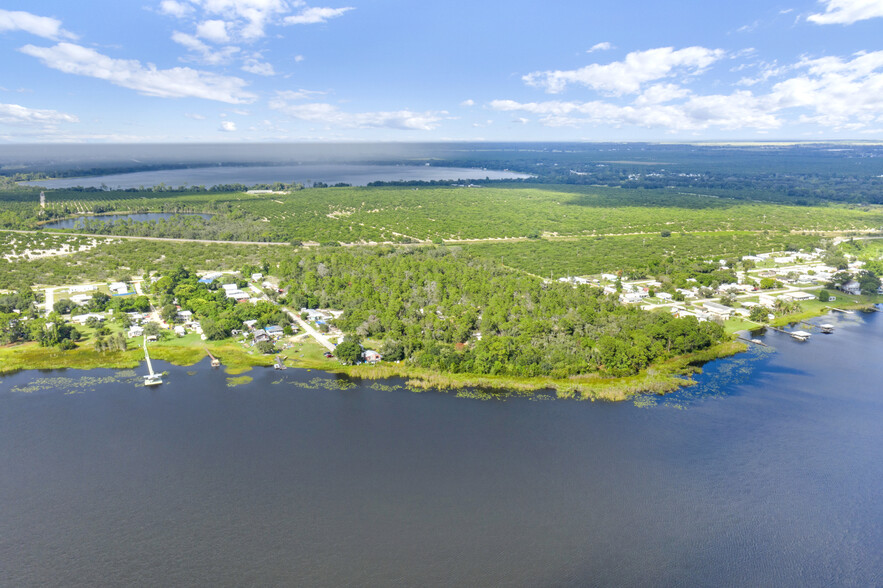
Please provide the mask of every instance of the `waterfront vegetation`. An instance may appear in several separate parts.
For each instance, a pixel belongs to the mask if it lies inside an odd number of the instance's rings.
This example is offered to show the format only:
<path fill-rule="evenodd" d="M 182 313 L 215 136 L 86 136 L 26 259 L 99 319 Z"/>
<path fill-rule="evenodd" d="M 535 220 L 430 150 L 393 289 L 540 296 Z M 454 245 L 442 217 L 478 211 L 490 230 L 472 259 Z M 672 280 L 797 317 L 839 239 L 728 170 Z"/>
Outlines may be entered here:
<path fill-rule="evenodd" d="M 725 323 L 673 317 L 667 310 L 648 312 L 619 303 L 618 293 L 556 281 L 559 277 L 613 274 L 620 279 L 655 278 L 670 295 L 692 282 L 706 290 L 735 281 L 742 255 L 829 247 L 832 236 L 877 235 L 883 227 L 883 206 L 872 197 L 861 200 L 838 193 L 823 199 L 824 190 L 849 189 L 858 183 L 823 176 L 813 189 L 806 169 L 794 181 L 794 195 L 780 188 L 788 182 L 769 168 L 755 181 L 742 170 L 687 173 L 684 155 L 667 170 L 650 161 L 577 163 L 562 155 L 573 173 L 548 168 L 528 182 L 494 183 L 472 187 L 430 184 L 294 189 L 285 193 L 249 194 L 240 185 L 214 189 L 46 190 L 46 208 L 38 206 L 39 191 L 4 180 L 0 188 L 0 271 L 4 347 L 0 348 L 0 371 L 71 367 L 135 367 L 143 355 L 131 340 L 123 351 L 125 320 L 70 328 L 63 316 L 73 305 L 59 296 L 51 316 L 39 318 L 31 303 L 40 301 L 44 287 L 142 278 L 146 297 L 96 297 L 86 310 L 125 312 L 153 305 L 165 315 L 179 309 L 192 311 L 207 336 L 166 337 L 151 345 L 151 357 L 189 366 L 204 359 L 209 349 L 231 375 L 272 364 L 271 345 L 246 345 L 230 336 L 248 319 L 289 326 L 277 302 L 293 308 L 337 308 L 344 314 L 333 321 L 350 341 L 379 349 L 386 359 L 380 366 L 345 366 L 311 339 L 297 338 L 280 352 L 291 364 L 369 378 L 401 376 L 413 387 L 537 389 L 554 387 L 560 395 L 618 399 L 640 391 L 664 392 L 690 383 L 683 378 L 703 362 L 742 349 L 729 334 L 758 324 L 738 317 Z M 231 279 L 243 287 L 251 271 L 271 275 L 284 292 L 256 305 L 237 304 L 214 285 L 198 284 L 196 272 L 235 271 Z M 856 279 L 883 276 L 883 241 L 855 240 L 827 253 L 835 266 L 847 267 L 843 252 L 866 262 Z M 73 216 L 147 212 L 181 213 L 166 220 L 103 222 L 99 216 L 86 216 L 83 230 L 51 232 L 40 228 L 46 221 Z M 800 320 L 827 310 L 827 303 L 810 301 L 782 311 L 771 324 Z M 853 308 L 880 300 L 876 296 L 846 297 L 838 292 L 838 307 Z M 549 164 L 545 153 L 535 163 Z"/>

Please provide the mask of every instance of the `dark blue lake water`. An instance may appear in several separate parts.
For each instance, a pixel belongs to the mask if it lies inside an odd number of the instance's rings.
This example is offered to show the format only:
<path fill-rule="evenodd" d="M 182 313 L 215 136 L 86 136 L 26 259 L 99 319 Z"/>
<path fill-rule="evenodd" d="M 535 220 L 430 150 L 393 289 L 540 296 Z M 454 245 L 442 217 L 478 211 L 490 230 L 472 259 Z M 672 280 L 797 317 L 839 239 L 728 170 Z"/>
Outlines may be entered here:
<path fill-rule="evenodd" d="M 825 317 L 837 330 L 802 344 L 776 332 L 763 337 L 771 346 L 708 365 L 696 385 L 673 395 L 617 404 L 551 400 L 542 396 L 481 401 L 441 392 L 410 393 L 397 381 L 355 383 L 319 372 L 254 370 L 252 383 L 231 388 L 226 375 L 203 364 L 189 368 L 168 367 L 166 383 L 153 390 L 136 386 L 142 372 L 109 370 L 20 373 L 0 381 L 0 586 L 194 585 L 319 586 L 361 585 L 570 586 L 602 585 L 873 586 L 883 585 L 883 317 L 858 314 Z"/>
<path fill-rule="evenodd" d="M 93 221 L 98 221 L 104 223 L 113 223 L 119 221 L 145 222 L 162 220 L 171 218 L 175 216 L 199 216 L 207 220 L 213 216 L 209 214 L 193 213 L 135 213 L 131 214 L 111 214 L 87 216 L 67 219 L 45 223 L 42 227 L 45 229 L 82 229 L 86 220 Z"/>
<path fill-rule="evenodd" d="M 106 187 L 116 189 L 151 187 L 161 184 L 174 187 L 185 186 L 211 186 L 225 184 L 240 184 L 247 185 L 298 182 L 309 186 L 317 182 L 329 184 L 345 183 L 360 187 L 375 181 L 410 181 L 507 179 L 528 178 L 528 175 L 508 171 L 416 165 L 378 165 L 337 163 L 269 166 L 201 167 L 186 169 L 159 170 L 78 178 L 70 178 L 24 182 L 23 184 L 50 188 L 89 187 Z"/>

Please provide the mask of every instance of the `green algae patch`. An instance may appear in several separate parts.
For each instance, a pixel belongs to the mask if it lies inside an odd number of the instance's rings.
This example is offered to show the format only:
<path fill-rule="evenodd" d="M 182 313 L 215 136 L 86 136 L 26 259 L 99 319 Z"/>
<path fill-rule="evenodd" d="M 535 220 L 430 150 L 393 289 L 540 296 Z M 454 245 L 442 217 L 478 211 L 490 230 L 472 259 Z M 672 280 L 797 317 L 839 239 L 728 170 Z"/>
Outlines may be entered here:
<path fill-rule="evenodd" d="M 246 375 L 242 376 L 232 377 L 227 377 L 227 386 L 232 388 L 238 386 L 247 384 L 253 382 L 253 377 Z"/>

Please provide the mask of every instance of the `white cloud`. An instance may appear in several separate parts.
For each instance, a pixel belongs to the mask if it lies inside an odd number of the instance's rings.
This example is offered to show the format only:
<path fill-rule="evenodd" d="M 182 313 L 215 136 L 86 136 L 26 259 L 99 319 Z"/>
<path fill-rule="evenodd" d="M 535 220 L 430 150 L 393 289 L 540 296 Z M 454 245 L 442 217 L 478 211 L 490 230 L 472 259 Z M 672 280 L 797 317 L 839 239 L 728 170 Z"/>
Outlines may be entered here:
<path fill-rule="evenodd" d="M 222 20 L 207 20 L 198 24 L 196 30 L 196 35 L 215 43 L 226 43 L 231 40 L 227 31 L 227 23 Z"/>
<path fill-rule="evenodd" d="M 177 31 L 175 31 L 172 36 L 173 41 L 182 45 L 198 56 L 196 60 L 206 64 L 213 65 L 228 63 L 232 57 L 240 51 L 239 47 L 231 46 L 225 47 L 215 50 L 210 47 L 194 36 Z"/>
<path fill-rule="evenodd" d="M 522 112 L 539 115 L 543 124 L 552 127 L 589 125 L 634 126 L 675 130 L 699 130 L 715 127 L 727 129 L 746 128 L 764 129 L 780 127 L 781 123 L 775 116 L 766 112 L 762 103 L 748 92 L 739 92 L 729 96 L 718 95 L 691 97 L 681 104 L 619 105 L 602 101 L 574 102 L 551 101 L 536 103 L 520 103 L 509 100 L 495 100 L 490 105 L 496 110 L 508 112 Z"/>
<path fill-rule="evenodd" d="M 284 23 L 289 25 L 296 24 L 314 24 L 327 22 L 329 19 L 338 17 L 355 8 L 351 7 L 333 8 L 313 7 L 303 9 L 298 15 L 289 16 L 284 19 Z"/>
<path fill-rule="evenodd" d="M 605 51 L 609 50 L 613 48 L 612 44 L 609 42 L 599 42 L 586 51 L 586 53 L 591 53 L 599 51 Z"/>
<path fill-rule="evenodd" d="M 295 91 L 288 90 L 286 91 L 277 91 L 277 100 L 296 100 L 313 99 L 319 96 L 328 94 L 328 92 L 302 89 Z"/>
<path fill-rule="evenodd" d="M 758 132 L 781 127 L 786 124 L 800 124 L 838 131 L 860 132 L 883 125 L 883 51 L 855 54 L 850 58 L 828 57 L 814 59 L 806 58 L 791 65 L 760 64 L 761 74 L 756 78 L 737 82 L 735 86 L 751 85 L 756 91 L 742 89 L 716 94 L 698 95 L 676 84 L 657 84 L 649 86 L 629 103 L 619 100 L 518 102 L 511 100 L 496 100 L 490 103 L 491 108 L 504 112 L 536 115 L 545 126 L 579 126 L 583 125 L 632 126 L 659 128 L 675 131 L 700 131 L 711 128 L 730 129 L 753 129 Z M 771 78 L 780 79 L 773 84 Z"/>
<path fill-rule="evenodd" d="M 845 60 L 835 57 L 803 60 L 793 67 L 805 73 L 775 84 L 770 95 L 777 108 L 802 108 L 812 113 L 804 115 L 804 121 L 835 128 L 846 128 L 850 125 L 870 126 L 883 121 L 883 51 L 855 55 L 852 60 Z"/>
<path fill-rule="evenodd" d="M 180 18 L 184 17 L 193 12 L 193 7 L 183 2 L 179 2 L 175 0 L 163 0 L 160 4 L 160 12 Z"/>
<path fill-rule="evenodd" d="M 28 108 L 17 104 L 4 104 L 0 103 L 0 124 L 45 125 L 51 125 L 59 123 L 74 123 L 79 122 L 78 117 L 53 110 L 35 109 Z"/>
<path fill-rule="evenodd" d="M 874 18 L 883 17 L 883 1 L 877 0 L 822 0 L 825 5 L 825 12 L 809 15 L 806 20 L 819 24 L 852 24 L 859 21 Z"/>
<path fill-rule="evenodd" d="M 194 120 L 205 120 L 206 116 L 196 113 L 185 113 L 185 116 Z"/>
<path fill-rule="evenodd" d="M 687 96 L 690 92 L 688 90 L 673 84 L 658 84 L 649 87 L 639 96 L 635 100 L 635 105 L 661 104 Z"/>
<path fill-rule="evenodd" d="M 725 55 L 725 51 L 718 49 L 710 49 L 696 46 L 677 50 L 667 47 L 629 53 L 624 60 L 603 65 L 599 64 L 592 64 L 576 70 L 534 72 L 521 78 L 529 85 L 543 88 L 550 93 L 560 93 L 570 84 L 577 84 L 614 95 L 638 93 L 644 83 L 666 78 L 679 73 L 693 75 L 700 73 Z"/>
<path fill-rule="evenodd" d="M 468 99 L 461 102 L 460 105 L 464 107 L 471 107 L 475 105 L 475 104 L 474 100 L 470 99 Z"/>
<path fill-rule="evenodd" d="M 223 132 L 233 132 L 237 130 L 235 122 L 231 121 L 222 121 L 219 130 Z"/>
<path fill-rule="evenodd" d="M 48 17 L 39 16 L 23 11 L 8 11 L 0 8 L 0 32 L 15 31 L 22 31 L 45 38 L 56 40 L 61 38 L 76 39 L 77 36 L 63 29 L 61 21 Z"/>
<path fill-rule="evenodd" d="M 282 92 L 278 97 L 270 101 L 269 107 L 301 120 L 348 128 L 388 128 L 404 130 L 432 130 L 438 127 L 440 122 L 448 113 L 443 111 L 439 112 L 413 112 L 408 110 L 353 113 L 341 111 L 336 105 L 312 102 L 308 103 L 290 104 L 286 101 L 287 96 Z"/>
<path fill-rule="evenodd" d="M 185 67 L 180 67 L 162 70 L 149 63 L 146 67 L 136 60 L 113 59 L 92 49 L 69 43 L 60 43 L 52 47 L 23 46 L 20 51 L 41 60 L 46 66 L 67 73 L 92 77 L 108 81 L 116 85 L 135 90 L 145 95 L 161 97 L 193 97 L 235 104 L 254 102 L 257 96 L 245 90 L 246 82 L 236 77 L 218 75 Z"/>
<path fill-rule="evenodd" d="M 275 75 L 275 71 L 271 63 L 261 61 L 257 59 L 252 58 L 247 60 L 242 67 L 242 70 L 253 74 L 264 76 L 271 76 Z"/>
<path fill-rule="evenodd" d="M 302 55 L 295 55 L 294 57 L 294 61 L 297 63 L 304 61 L 305 57 Z"/>

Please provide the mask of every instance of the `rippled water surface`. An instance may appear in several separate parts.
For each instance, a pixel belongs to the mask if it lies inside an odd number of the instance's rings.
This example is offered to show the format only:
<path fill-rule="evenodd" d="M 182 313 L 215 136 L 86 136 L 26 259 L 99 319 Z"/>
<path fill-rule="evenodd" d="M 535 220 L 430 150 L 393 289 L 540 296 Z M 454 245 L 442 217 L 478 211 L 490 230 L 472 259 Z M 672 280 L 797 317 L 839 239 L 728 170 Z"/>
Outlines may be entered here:
<path fill-rule="evenodd" d="M 645 397 L 619 404 L 551 400 L 548 395 L 483 401 L 440 392 L 411 393 L 400 381 L 355 383 L 318 372 L 253 370 L 253 382 L 241 385 L 206 364 L 188 368 L 169 367 L 165 385 L 153 390 L 139 387 L 141 370 L 27 372 L 0 379 L 0 586 L 191 585 L 458 585 L 555 586 L 616 585 L 867 586 L 883 584 L 883 321 L 879 314 L 826 317 L 837 329 L 803 344 L 774 332 L 763 337 L 772 346 L 708 365 L 698 384 L 666 397 Z"/>

